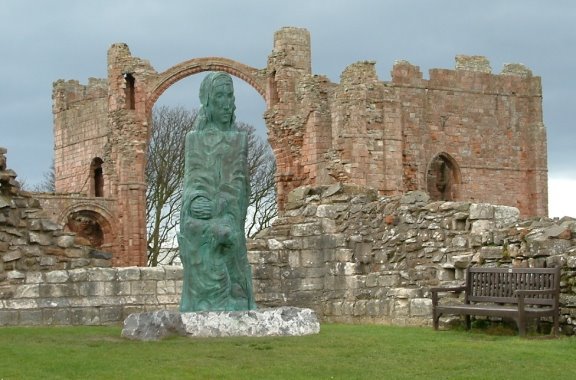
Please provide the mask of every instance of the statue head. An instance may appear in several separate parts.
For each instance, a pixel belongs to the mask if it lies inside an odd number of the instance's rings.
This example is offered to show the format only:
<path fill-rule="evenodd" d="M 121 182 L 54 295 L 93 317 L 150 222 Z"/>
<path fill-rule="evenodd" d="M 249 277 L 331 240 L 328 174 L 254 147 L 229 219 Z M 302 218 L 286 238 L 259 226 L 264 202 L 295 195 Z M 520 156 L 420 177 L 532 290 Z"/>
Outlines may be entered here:
<path fill-rule="evenodd" d="M 200 88 L 200 97 L 201 107 L 199 115 L 200 120 L 197 127 L 198 131 L 209 127 L 221 130 L 229 130 L 234 128 L 235 116 L 235 99 L 232 79 L 229 74 L 222 72 L 212 72 L 203 79 Z"/>

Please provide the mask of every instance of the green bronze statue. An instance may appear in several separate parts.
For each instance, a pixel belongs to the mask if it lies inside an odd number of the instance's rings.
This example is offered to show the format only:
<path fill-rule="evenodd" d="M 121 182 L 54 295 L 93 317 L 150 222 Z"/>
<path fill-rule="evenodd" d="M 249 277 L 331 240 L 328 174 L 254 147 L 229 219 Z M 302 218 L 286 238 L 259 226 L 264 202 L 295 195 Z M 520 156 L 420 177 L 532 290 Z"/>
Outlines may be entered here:
<path fill-rule="evenodd" d="M 201 106 L 193 130 L 186 135 L 185 148 L 185 171 L 179 232 L 178 236 L 180 255 L 184 271 L 183 287 L 180 305 L 180 312 L 209 311 L 227 311 L 250 310 L 256 308 L 253 296 L 251 269 L 248 262 L 244 229 L 249 193 L 249 181 L 247 161 L 248 135 L 238 130 L 235 121 L 235 100 L 232 80 L 229 74 L 214 71 L 203 79 L 200 89 Z"/>

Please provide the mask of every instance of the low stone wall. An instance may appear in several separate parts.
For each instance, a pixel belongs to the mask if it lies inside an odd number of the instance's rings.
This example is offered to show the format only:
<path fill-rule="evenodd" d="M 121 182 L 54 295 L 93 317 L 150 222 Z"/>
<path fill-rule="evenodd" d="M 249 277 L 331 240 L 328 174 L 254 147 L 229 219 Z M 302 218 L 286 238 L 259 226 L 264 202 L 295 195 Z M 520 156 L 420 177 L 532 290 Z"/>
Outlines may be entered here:
<path fill-rule="evenodd" d="M 404 325 L 431 325 L 431 302 L 429 289 L 434 286 L 462 284 L 466 268 L 470 265 L 547 267 L 557 265 L 562 267 L 561 302 L 562 326 L 565 333 L 576 333 L 576 220 L 571 218 L 519 220 L 519 210 L 512 207 L 464 202 L 430 202 L 427 193 L 413 192 L 393 197 L 378 197 L 373 190 L 340 184 L 335 186 L 314 188 L 302 187 L 289 194 L 286 212 L 271 227 L 249 243 L 249 260 L 253 266 L 255 291 L 257 304 L 269 307 L 283 305 L 312 308 L 323 321 L 382 323 Z"/>
<path fill-rule="evenodd" d="M 429 202 L 426 193 L 414 192 L 394 197 L 378 197 L 374 191 L 356 186 L 335 185 L 329 187 L 299 188 L 289 194 L 286 212 L 256 238 L 248 242 L 248 257 L 252 267 L 256 302 L 260 308 L 287 306 L 313 309 L 322 321 L 380 323 L 404 325 L 431 325 L 431 302 L 429 289 L 434 286 L 461 284 L 468 265 L 546 267 L 557 265 L 562 266 L 561 299 L 561 329 L 568 334 L 576 334 L 576 220 L 572 218 L 520 220 L 518 210 L 512 207 L 462 202 Z M 182 283 L 182 269 L 178 267 L 138 268 L 65 268 L 61 270 L 39 266 L 37 270 L 19 270 L 4 259 L 5 279 L 0 282 L 0 325 L 114 324 L 122 322 L 130 313 L 178 308 Z M 23 243 L 23 247 L 40 245 Z"/>
<path fill-rule="evenodd" d="M 96 268 L 48 271 L 44 272 L 28 272 L 18 279 L 13 279 L 9 285 L 3 285 L 0 295 L 0 326 L 21 325 L 103 325 L 120 323 L 131 313 L 163 309 L 177 310 L 180 299 L 180 292 L 182 285 L 182 267 L 163 267 L 153 268 L 125 267 L 123 268 Z"/>

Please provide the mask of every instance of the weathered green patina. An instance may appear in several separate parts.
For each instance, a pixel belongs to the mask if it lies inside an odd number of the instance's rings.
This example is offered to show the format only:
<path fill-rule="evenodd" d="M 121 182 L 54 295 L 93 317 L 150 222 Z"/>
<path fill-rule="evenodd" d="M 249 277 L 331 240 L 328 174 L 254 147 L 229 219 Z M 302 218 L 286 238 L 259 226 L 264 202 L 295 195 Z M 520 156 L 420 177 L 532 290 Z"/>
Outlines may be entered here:
<path fill-rule="evenodd" d="M 246 133 L 237 129 L 235 122 L 235 102 L 232 80 L 228 73 L 212 72 L 202 81 L 200 89 L 201 107 L 193 130 L 187 134 L 185 148 L 185 172 L 181 214 L 180 232 L 178 236 L 180 254 L 184 269 L 184 275 L 180 311 L 184 312 L 197 311 L 248 310 L 256 308 L 253 296 L 251 269 L 247 257 L 244 229 L 249 193 L 249 182 L 247 160 L 248 138 Z"/>

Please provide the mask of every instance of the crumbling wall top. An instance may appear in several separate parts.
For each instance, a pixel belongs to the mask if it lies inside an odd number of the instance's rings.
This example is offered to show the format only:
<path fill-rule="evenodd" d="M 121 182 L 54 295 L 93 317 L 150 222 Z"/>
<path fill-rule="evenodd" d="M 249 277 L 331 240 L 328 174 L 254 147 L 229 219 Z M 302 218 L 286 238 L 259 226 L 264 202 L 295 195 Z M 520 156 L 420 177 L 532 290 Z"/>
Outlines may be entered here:
<path fill-rule="evenodd" d="M 455 58 L 456 63 L 455 68 L 457 70 L 475 71 L 479 72 L 488 73 L 492 73 L 492 71 L 489 60 L 486 57 L 477 55 L 470 56 L 468 55 L 457 55 Z"/>
<path fill-rule="evenodd" d="M 291 45 L 310 46 L 310 34 L 308 30 L 304 28 L 290 27 L 284 27 L 274 33 L 274 50 L 281 50 L 285 47 Z"/>
<path fill-rule="evenodd" d="M 152 73 L 155 74 L 156 72 L 148 60 L 145 60 L 137 57 L 133 57 L 127 44 L 123 43 L 113 43 L 108 51 L 108 64 L 109 72 L 112 67 L 119 67 L 123 73 L 141 73 L 148 74 Z"/>
<path fill-rule="evenodd" d="M 132 58 L 130 50 L 126 43 L 115 43 L 111 45 L 108 51 L 108 63 L 110 64 Z"/>
<path fill-rule="evenodd" d="M 405 85 L 415 85 L 422 84 L 423 78 L 422 72 L 420 70 L 419 66 L 413 65 L 409 62 L 405 60 L 399 60 L 394 63 L 392 71 L 391 70 L 392 81 L 394 84 Z"/>
<path fill-rule="evenodd" d="M 345 68 L 341 75 L 341 84 L 345 85 L 349 85 L 369 83 L 378 80 L 378 79 L 375 67 L 375 61 L 359 61 L 352 64 Z"/>
<path fill-rule="evenodd" d="M 311 73 L 311 54 L 310 33 L 305 28 L 285 27 L 276 32 L 274 36 L 274 47 L 269 60 L 269 65 L 275 61 L 279 63 L 283 66 L 290 66 L 296 69 L 302 70 L 306 73 Z"/>
<path fill-rule="evenodd" d="M 521 64 L 505 64 L 501 74 L 493 74 L 490 66 L 490 62 L 483 56 L 476 56 L 458 55 L 456 58 L 456 66 L 454 70 L 446 69 L 429 69 L 430 78 L 426 84 L 428 88 L 436 88 L 451 89 L 457 91 L 473 92 L 487 94 L 494 94 L 518 96 L 532 96 L 541 97 L 542 93 L 540 77 L 532 76 L 532 72 L 528 68 Z"/>
<path fill-rule="evenodd" d="M 532 71 L 524 65 L 519 63 L 505 63 L 501 74 L 504 75 L 509 75 L 523 77 L 523 78 L 532 77 Z"/>
<path fill-rule="evenodd" d="M 0 147 L 0 196 L 4 194 L 12 196 L 16 195 L 20 193 L 20 185 L 18 181 L 16 181 L 17 174 L 12 170 L 7 168 L 7 159 L 6 157 L 7 149 L 3 147 Z M 2 203 L 0 207 L 4 207 L 10 204 L 8 203 Z"/>
<path fill-rule="evenodd" d="M 107 89 L 108 85 L 106 79 L 93 78 L 89 78 L 87 85 L 80 84 L 79 80 L 70 80 L 66 81 L 61 79 L 53 82 L 53 90 L 52 94 L 53 104 L 53 112 L 55 113 L 67 109 L 72 104 L 81 101 L 99 99 L 107 96 Z"/>

